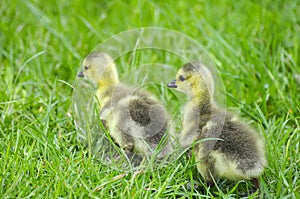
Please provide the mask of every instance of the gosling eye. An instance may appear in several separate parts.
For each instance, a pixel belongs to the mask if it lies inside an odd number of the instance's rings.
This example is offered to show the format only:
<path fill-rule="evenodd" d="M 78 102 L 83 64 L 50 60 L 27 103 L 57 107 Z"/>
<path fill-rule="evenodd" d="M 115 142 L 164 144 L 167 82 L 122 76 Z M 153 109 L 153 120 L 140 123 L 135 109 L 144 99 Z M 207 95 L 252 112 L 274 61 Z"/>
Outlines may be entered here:
<path fill-rule="evenodd" d="M 90 69 L 89 68 L 89 67 L 85 65 L 84 68 L 86 70 Z"/>
<path fill-rule="evenodd" d="M 179 77 L 180 81 L 184 81 L 185 79 L 181 74 Z"/>

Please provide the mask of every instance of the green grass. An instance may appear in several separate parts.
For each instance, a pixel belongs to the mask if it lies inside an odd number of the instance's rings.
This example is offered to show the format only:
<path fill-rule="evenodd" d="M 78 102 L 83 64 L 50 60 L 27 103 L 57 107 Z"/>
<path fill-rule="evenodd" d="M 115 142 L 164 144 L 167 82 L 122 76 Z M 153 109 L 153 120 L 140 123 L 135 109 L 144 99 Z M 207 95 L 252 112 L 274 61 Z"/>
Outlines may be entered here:
<path fill-rule="evenodd" d="M 265 138 L 268 165 L 262 177 L 262 198 L 300 198 L 300 151 L 299 147 L 300 135 L 300 78 L 300 2 L 296 0 L 235 1 L 227 0 L 200 1 L 196 4 L 191 1 L 184 1 L 177 3 L 170 1 L 125 1 L 115 0 L 100 3 L 81 1 L 32 1 L 2 0 L 0 8 L 0 192 L 1 198 L 88 198 L 198 198 L 237 198 L 239 193 L 251 188 L 251 183 L 247 181 L 231 182 L 220 179 L 218 187 L 210 188 L 203 184 L 192 160 L 179 158 L 170 163 L 156 166 L 147 163 L 142 171 L 121 171 L 108 167 L 95 158 L 77 137 L 72 108 L 72 85 L 75 81 L 82 59 L 101 42 L 114 34 L 134 28 L 153 26 L 169 28 L 184 33 L 199 42 L 211 56 L 221 74 L 226 92 L 226 103 L 228 107 L 238 110 L 243 117 L 248 118 Z M 180 106 L 168 89 L 155 87 L 153 92 L 164 93 L 162 100 L 172 115 L 180 112 Z M 151 57 L 151 51 L 144 57 L 140 56 L 136 62 L 125 56 L 120 61 L 119 70 L 122 75 L 132 66 L 138 65 L 138 60 L 158 60 L 160 55 L 166 57 L 161 51 L 157 57 Z M 180 61 L 171 59 L 170 64 L 179 67 Z M 197 184 L 200 188 L 187 187 L 188 182 Z M 161 81 L 166 83 L 172 80 L 174 74 L 170 74 L 169 78 Z M 172 107 L 169 100 L 177 105 Z M 257 193 L 248 198 L 257 197 Z"/>

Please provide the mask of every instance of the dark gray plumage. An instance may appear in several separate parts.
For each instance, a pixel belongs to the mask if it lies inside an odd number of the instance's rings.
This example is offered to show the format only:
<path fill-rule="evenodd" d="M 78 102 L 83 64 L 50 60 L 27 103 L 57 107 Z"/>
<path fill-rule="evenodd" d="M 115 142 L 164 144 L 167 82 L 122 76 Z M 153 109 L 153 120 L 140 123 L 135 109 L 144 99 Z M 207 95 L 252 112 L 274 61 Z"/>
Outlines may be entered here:
<path fill-rule="evenodd" d="M 103 104 L 100 116 L 108 123 L 108 127 L 112 136 L 120 146 L 130 152 L 139 152 L 145 154 L 150 154 L 157 146 L 164 136 L 169 126 L 169 121 L 168 116 L 163 106 L 158 103 L 158 101 L 145 92 L 122 84 L 119 84 L 111 88 L 112 91 L 101 97 L 106 98 L 112 99 L 105 104 Z"/>

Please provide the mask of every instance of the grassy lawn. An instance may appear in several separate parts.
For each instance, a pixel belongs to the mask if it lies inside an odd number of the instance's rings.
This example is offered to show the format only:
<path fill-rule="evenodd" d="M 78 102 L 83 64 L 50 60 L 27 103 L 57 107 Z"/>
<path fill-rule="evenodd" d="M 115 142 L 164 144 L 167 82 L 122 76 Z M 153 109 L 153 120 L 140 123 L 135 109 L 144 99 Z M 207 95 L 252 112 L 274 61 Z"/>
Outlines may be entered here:
<path fill-rule="evenodd" d="M 91 153 L 89 148 L 77 138 L 77 133 L 74 122 L 75 113 L 72 109 L 73 85 L 82 60 L 89 53 L 101 42 L 117 33 L 135 28 L 152 26 L 168 28 L 185 34 L 200 43 L 211 57 L 222 78 L 226 94 L 226 106 L 250 121 L 264 137 L 268 166 L 261 178 L 261 193 L 252 194 L 249 198 L 300 198 L 300 65 L 300 1 L 296 0 L 235 1 L 231 0 L 201 0 L 196 3 L 192 1 L 129 1 L 113 0 L 105 2 L 74 0 L 75 1 L 2 0 L 0 6 L 0 176 L 0 198 L 195 198 L 236 198 L 251 188 L 251 183 L 247 181 L 231 182 L 227 180 L 220 180 L 217 187 L 206 187 L 196 170 L 195 161 L 179 158 L 169 163 L 158 165 L 146 164 L 144 169 L 124 171 L 108 166 Z M 119 61 L 118 70 L 123 75 L 141 60 L 146 64 L 161 58 L 168 59 L 167 53 L 160 52 L 154 57 L 155 52 L 136 53 L 136 61 L 125 55 Z M 150 87 L 163 102 L 174 119 L 180 112 L 181 103 L 176 103 L 172 93 L 165 87 Z M 176 66 L 170 74 L 166 74 L 160 83 L 167 83 L 174 78 L 174 72 L 182 63 L 174 58 L 168 64 Z M 138 72 L 126 78 L 134 82 L 140 77 Z"/>

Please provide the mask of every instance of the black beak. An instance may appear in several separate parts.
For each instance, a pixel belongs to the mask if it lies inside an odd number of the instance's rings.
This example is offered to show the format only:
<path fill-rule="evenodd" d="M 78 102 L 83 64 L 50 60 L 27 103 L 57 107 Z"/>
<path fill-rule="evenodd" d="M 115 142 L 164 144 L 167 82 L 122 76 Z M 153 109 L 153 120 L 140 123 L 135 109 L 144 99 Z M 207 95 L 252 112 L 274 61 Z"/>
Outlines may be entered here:
<path fill-rule="evenodd" d="M 170 88 L 177 88 L 176 81 L 177 80 L 174 80 L 169 83 L 166 85 Z"/>
<path fill-rule="evenodd" d="M 76 76 L 80 77 L 84 77 L 83 71 L 82 71 Z"/>

